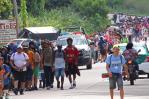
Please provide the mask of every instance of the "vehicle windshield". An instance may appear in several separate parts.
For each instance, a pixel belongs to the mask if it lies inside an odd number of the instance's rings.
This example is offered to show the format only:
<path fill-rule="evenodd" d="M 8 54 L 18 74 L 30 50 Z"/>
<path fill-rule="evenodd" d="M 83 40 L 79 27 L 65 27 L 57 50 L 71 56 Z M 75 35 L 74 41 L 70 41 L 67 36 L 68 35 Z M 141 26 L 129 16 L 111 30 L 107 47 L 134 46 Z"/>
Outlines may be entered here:
<path fill-rule="evenodd" d="M 73 39 L 73 45 L 87 45 L 87 41 L 84 39 L 77 38 Z M 66 46 L 67 44 L 67 40 L 65 39 L 59 39 L 57 42 L 57 44 L 59 44 L 63 46 Z"/>
<path fill-rule="evenodd" d="M 134 46 L 133 48 L 137 51 L 141 50 L 142 51 L 138 53 L 140 54 L 147 54 L 147 53 L 146 49 L 142 46 Z M 124 52 L 124 51 L 126 48 L 126 46 L 120 46 L 121 51 L 119 52 Z"/>

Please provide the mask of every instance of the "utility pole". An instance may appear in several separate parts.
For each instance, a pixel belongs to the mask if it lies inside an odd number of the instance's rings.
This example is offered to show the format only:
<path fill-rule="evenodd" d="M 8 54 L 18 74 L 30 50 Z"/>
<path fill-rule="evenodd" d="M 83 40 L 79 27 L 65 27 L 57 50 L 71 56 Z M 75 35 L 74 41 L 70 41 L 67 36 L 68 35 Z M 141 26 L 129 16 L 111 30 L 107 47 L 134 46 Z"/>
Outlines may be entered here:
<path fill-rule="evenodd" d="M 18 14 L 18 9 L 16 0 L 13 0 L 14 9 L 14 13 L 16 22 L 16 27 L 17 39 L 18 37 L 19 31 L 19 27 Z"/>

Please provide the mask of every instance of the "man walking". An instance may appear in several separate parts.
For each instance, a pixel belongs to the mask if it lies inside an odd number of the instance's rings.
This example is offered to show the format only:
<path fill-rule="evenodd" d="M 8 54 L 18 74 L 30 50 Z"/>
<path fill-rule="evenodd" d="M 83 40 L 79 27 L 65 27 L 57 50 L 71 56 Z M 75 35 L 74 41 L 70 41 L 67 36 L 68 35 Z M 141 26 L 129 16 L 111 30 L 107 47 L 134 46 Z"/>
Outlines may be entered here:
<path fill-rule="evenodd" d="M 115 46 L 113 49 L 113 54 L 109 55 L 106 60 L 106 68 L 109 75 L 110 92 L 111 99 L 113 99 L 114 94 L 114 90 L 116 87 L 116 83 L 118 86 L 119 91 L 120 89 L 120 95 L 121 99 L 124 99 L 124 95 L 123 82 L 122 76 L 123 66 L 126 73 L 127 74 L 128 74 L 128 70 L 126 64 L 125 64 L 126 62 L 123 56 L 119 54 L 120 49 L 118 48 L 120 47 Z"/>
<path fill-rule="evenodd" d="M 72 38 L 68 38 L 67 41 L 68 46 L 64 49 L 64 51 L 66 58 L 65 56 L 66 66 L 66 72 L 68 76 L 69 80 L 69 81 L 71 85 L 70 89 L 74 89 L 72 88 L 76 87 L 76 74 L 79 74 L 80 75 L 77 65 L 78 65 L 78 56 L 79 52 L 76 47 L 72 45 L 73 41 Z M 73 80 L 72 82 L 72 77 L 71 77 L 73 74 Z"/>
<path fill-rule="evenodd" d="M 63 89 L 64 77 L 65 67 L 65 63 L 64 56 L 65 58 L 64 53 L 64 51 L 62 49 L 62 45 L 58 45 L 57 48 L 59 48 L 55 51 L 54 55 L 54 59 L 55 73 L 56 78 L 57 82 L 57 88 L 61 88 L 62 91 Z M 59 80 L 60 76 L 61 78 L 61 83 Z"/>
<path fill-rule="evenodd" d="M 22 46 L 18 46 L 17 51 L 16 53 L 13 53 L 10 59 L 11 61 L 11 65 L 14 70 L 14 81 L 15 79 L 14 84 L 14 91 L 15 95 L 18 95 L 18 92 L 19 90 L 21 95 L 25 94 L 23 93 L 25 85 L 26 73 L 28 64 L 29 58 L 27 54 L 23 52 L 23 50 Z M 18 82 L 22 83 L 21 84 L 20 89 L 18 89 Z"/>
<path fill-rule="evenodd" d="M 50 90 L 52 82 L 51 79 L 52 72 L 54 68 L 53 65 L 53 53 L 54 55 L 53 51 L 54 52 L 52 47 L 49 45 L 49 41 L 45 41 L 43 47 L 41 54 L 42 67 L 44 70 L 45 77 L 46 81 L 46 84 L 47 90 Z"/>

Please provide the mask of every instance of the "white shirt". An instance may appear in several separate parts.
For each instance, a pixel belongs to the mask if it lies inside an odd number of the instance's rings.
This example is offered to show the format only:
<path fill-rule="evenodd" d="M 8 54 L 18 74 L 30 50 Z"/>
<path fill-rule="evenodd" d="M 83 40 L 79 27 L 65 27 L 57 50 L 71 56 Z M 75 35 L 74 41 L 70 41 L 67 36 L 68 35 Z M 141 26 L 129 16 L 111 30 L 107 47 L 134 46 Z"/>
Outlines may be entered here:
<path fill-rule="evenodd" d="M 65 68 L 65 62 L 64 58 L 55 58 L 55 63 L 54 64 L 56 69 L 59 68 Z"/>
<path fill-rule="evenodd" d="M 15 52 L 17 53 L 14 53 L 12 54 L 10 59 L 14 61 L 15 66 L 19 68 L 23 67 L 27 62 L 27 61 L 29 58 L 27 54 L 23 52 L 21 53 Z M 26 71 L 26 67 L 25 68 L 24 66 L 23 71 Z"/>

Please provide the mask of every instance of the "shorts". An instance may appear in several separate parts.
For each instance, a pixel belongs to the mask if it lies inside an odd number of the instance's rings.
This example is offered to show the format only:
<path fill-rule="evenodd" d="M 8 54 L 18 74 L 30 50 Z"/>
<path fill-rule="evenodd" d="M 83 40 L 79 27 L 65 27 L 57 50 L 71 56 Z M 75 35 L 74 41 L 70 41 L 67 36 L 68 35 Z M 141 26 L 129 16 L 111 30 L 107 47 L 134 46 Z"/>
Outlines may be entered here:
<path fill-rule="evenodd" d="M 33 75 L 36 77 L 40 76 L 39 75 L 39 65 L 35 66 L 35 68 L 33 70 Z"/>
<path fill-rule="evenodd" d="M 78 73 L 79 71 L 77 66 L 70 64 L 68 64 L 68 68 L 67 73 L 69 75 L 74 75 Z"/>
<path fill-rule="evenodd" d="M 28 68 L 26 72 L 26 81 L 31 81 L 32 80 L 33 70 L 30 68 Z"/>
<path fill-rule="evenodd" d="M 56 78 L 59 78 L 60 76 L 64 77 L 64 73 L 65 69 L 63 68 L 58 68 L 55 70 L 55 74 Z"/>
<path fill-rule="evenodd" d="M 109 77 L 110 89 L 115 89 L 116 87 L 116 83 L 118 87 L 118 89 L 124 88 L 123 87 L 123 82 L 122 75 L 118 73 L 112 73 L 112 77 L 110 79 Z"/>
<path fill-rule="evenodd" d="M 21 82 L 25 82 L 26 80 L 26 71 L 14 71 L 14 80 L 19 80 Z"/>

